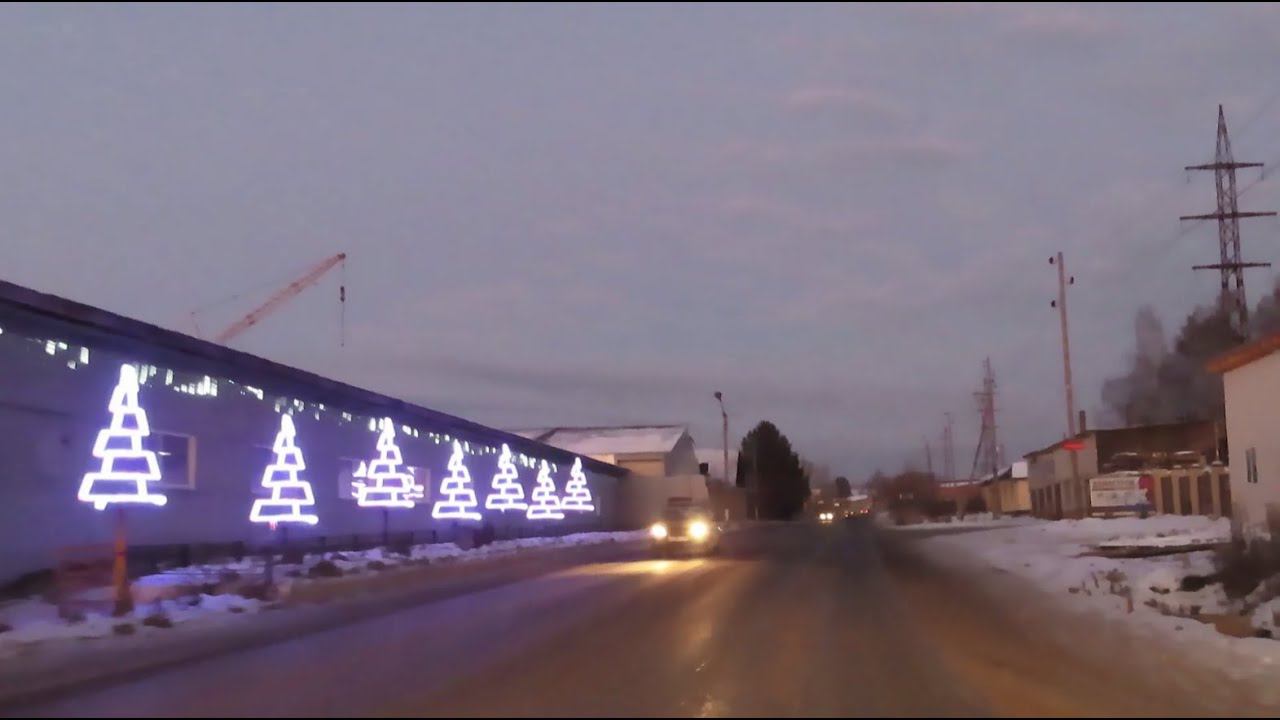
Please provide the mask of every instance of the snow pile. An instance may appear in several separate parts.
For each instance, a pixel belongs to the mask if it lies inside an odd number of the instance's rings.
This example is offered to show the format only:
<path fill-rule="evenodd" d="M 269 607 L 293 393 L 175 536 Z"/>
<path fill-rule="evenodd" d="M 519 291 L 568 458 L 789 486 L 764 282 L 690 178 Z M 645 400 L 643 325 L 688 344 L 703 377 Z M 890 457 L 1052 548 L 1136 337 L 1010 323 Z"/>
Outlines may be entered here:
<path fill-rule="evenodd" d="M 1192 614 L 1227 611 L 1229 605 L 1218 584 L 1187 592 L 1181 589 L 1183 578 L 1208 576 L 1214 572 L 1212 552 L 1204 551 L 1146 558 L 1105 558 L 1089 554 L 1103 543 L 1137 545 L 1162 543 L 1167 538 L 1209 537 L 1229 530 L 1228 521 L 1196 516 L 1161 516 L 1143 520 L 1135 518 L 1066 520 L 1051 522 L 1033 520 L 1013 527 L 992 529 L 988 532 L 940 536 L 925 540 L 932 545 L 962 550 L 996 568 L 1028 578 L 1046 590 L 1057 593 L 1068 592 L 1085 598 L 1101 597 L 1103 606 L 1122 607 L 1127 614 L 1130 595 L 1135 605 L 1176 614 Z"/>
<path fill-rule="evenodd" d="M 146 626 L 141 622 L 151 616 L 162 616 L 175 626 L 231 614 L 258 612 L 263 603 L 243 596 L 239 593 L 262 583 L 266 573 L 263 558 L 249 557 L 242 559 L 172 569 L 138 578 L 131 583 L 136 607 L 132 615 L 117 619 L 104 614 L 103 609 L 111 607 L 111 588 L 95 588 L 82 593 L 75 598 L 95 610 L 83 612 L 83 617 L 70 622 L 59 615 L 57 606 L 37 597 L 0 604 L 0 622 L 10 629 L 0 632 L 0 656 L 11 655 L 33 645 L 58 640 L 81 640 L 113 636 L 118 625 L 131 624 L 135 633 L 165 632 L 169 630 Z M 438 563 L 463 563 L 535 550 L 641 540 L 647 537 L 647 531 L 626 532 L 592 532 L 553 537 L 525 538 L 495 542 L 472 549 L 464 549 L 453 543 L 414 545 L 405 555 L 378 548 L 307 555 L 301 563 L 277 563 L 272 573 L 282 593 L 297 583 L 324 582 L 331 577 L 361 575 L 393 568 Z"/>
<path fill-rule="evenodd" d="M 56 605 L 38 598 L 11 601 L 0 606 L 0 621 L 12 629 L 0 634 L 0 656 L 15 654 L 30 646 L 57 640 L 82 640 L 110 637 L 119 625 L 131 625 L 134 632 L 157 632 L 161 630 L 143 625 L 142 621 L 151 616 L 163 616 L 174 625 L 198 621 L 217 614 L 257 612 L 262 605 L 259 601 L 235 595 L 202 595 L 177 600 L 163 600 L 138 604 L 132 613 L 123 617 L 112 617 L 99 612 L 85 612 L 80 620 L 70 621 L 60 616 Z"/>
<path fill-rule="evenodd" d="M 1036 521 L 1031 518 L 1020 516 L 996 516 L 990 512 L 966 514 L 958 517 L 950 517 L 937 521 L 928 521 L 905 525 L 896 525 L 888 514 L 878 514 L 876 518 L 879 524 L 890 529 L 905 530 L 975 527 L 1003 527 L 1029 524 Z"/>

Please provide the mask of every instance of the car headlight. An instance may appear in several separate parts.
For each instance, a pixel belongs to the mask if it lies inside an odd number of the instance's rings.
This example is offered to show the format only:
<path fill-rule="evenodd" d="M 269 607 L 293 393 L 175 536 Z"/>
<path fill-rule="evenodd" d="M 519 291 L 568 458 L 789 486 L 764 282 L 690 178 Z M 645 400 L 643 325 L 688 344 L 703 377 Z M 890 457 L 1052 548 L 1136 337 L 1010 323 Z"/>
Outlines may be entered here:
<path fill-rule="evenodd" d="M 699 520 L 690 523 L 688 530 L 690 537 L 697 541 L 705 540 L 710 535 L 710 527 L 706 522 Z"/>
<path fill-rule="evenodd" d="M 665 524 L 660 522 L 652 525 L 650 529 L 650 533 L 653 538 L 657 540 L 665 539 L 668 535 L 668 530 Z"/>

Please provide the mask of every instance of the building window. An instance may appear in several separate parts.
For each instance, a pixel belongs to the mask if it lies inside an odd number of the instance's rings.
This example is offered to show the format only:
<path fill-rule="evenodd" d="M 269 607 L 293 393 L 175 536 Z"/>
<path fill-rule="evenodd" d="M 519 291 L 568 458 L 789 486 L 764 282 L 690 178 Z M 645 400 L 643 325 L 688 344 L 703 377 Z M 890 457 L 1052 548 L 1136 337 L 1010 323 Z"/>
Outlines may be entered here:
<path fill-rule="evenodd" d="M 1255 448 L 1248 448 L 1245 453 L 1246 465 L 1246 482 L 1255 484 L 1259 482 Z"/>
<path fill-rule="evenodd" d="M 342 499 L 355 501 L 356 497 L 353 485 L 356 479 L 362 476 L 362 466 L 367 466 L 369 461 L 349 458 L 340 458 L 340 469 L 338 475 L 338 496 Z M 413 498 L 416 502 L 421 503 L 431 497 L 430 472 L 426 468 L 404 465 L 403 470 L 413 475 L 417 485 L 423 489 L 421 493 Z"/>
<path fill-rule="evenodd" d="M 195 489 L 196 442 L 193 436 L 183 434 L 157 431 L 153 431 L 144 441 L 144 447 L 156 453 L 161 479 L 156 483 L 157 487 L 173 489 Z"/>

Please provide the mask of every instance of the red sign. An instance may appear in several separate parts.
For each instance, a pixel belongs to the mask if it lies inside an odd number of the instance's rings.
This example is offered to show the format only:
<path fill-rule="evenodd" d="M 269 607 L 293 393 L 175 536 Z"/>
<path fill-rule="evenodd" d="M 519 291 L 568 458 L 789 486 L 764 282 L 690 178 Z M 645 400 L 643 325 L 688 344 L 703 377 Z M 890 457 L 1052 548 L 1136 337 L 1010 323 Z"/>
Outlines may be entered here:
<path fill-rule="evenodd" d="M 1062 447 L 1067 450 L 1072 451 L 1079 451 L 1084 449 L 1084 442 L 1080 440 L 1068 440 L 1063 443 Z"/>

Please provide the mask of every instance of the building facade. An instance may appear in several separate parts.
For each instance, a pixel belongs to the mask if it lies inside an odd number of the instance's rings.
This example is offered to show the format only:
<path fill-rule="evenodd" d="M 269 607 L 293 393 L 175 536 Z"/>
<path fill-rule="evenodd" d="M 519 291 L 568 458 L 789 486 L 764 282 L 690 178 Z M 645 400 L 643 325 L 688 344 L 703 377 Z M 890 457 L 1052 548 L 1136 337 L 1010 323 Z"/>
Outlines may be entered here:
<path fill-rule="evenodd" d="M 1091 430 L 1026 455 L 1032 514 L 1045 518 L 1079 518 L 1090 514 L 1089 481 L 1103 472 L 1131 469 L 1168 468 L 1177 463 L 1205 466 L 1218 458 L 1220 429 L 1210 420 L 1183 423 Z"/>
<path fill-rule="evenodd" d="M 1229 440 L 1230 462 L 1233 474 L 1230 486 L 1235 518 L 1242 532 L 1249 537 L 1265 536 L 1280 537 L 1280 500 L 1280 359 L 1280 335 L 1274 335 L 1236 349 L 1210 361 L 1209 370 L 1222 374 L 1226 412 L 1226 428 Z"/>
<path fill-rule="evenodd" d="M 285 413 L 291 417 L 304 466 L 298 476 L 311 484 L 312 503 L 305 508 L 318 522 L 289 525 L 290 538 L 375 536 L 383 530 L 383 510 L 359 505 L 351 486 L 363 465 L 376 458 L 379 422 L 391 421 L 406 470 L 422 488 L 413 507 L 386 510 L 388 529 L 447 540 L 462 528 L 488 523 L 502 535 L 548 534 L 618 526 L 618 482 L 627 473 L 616 466 L 90 307 L 0 281 L 0 520 L 5 552 L 0 554 L 0 582 L 51 567 L 62 549 L 110 542 L 120 506 L 124 507 L 130 548 L 241 542 L 251 548 L 273 542 L 272 528 L 249 520 L 255 500 L 273 494 L 262 483 Z M 136 401 L 150 425 L 141 446 L 156 454 L 159 478 L 148 487 L 165 497 L 165 505 L 111 505 L 103 512 L 77 498 L 84 475 L 110 465 L 101 456 L 114 450 L 95 446 L 102 430 L 126 415 L 109 406 L 125 365 L 135 369 L 138 380 Z M 509 450 L 525 499 L 530 498 L 543 462 L 559 494 L 579 461 L 594 501 L 592 510 L 566 513 L 563 519 L 530 520 L 525 512 L 490 510 L 485 504 L 505 445 Z M 470 498 L 457 483 L 462 472 L 469 474 Z M 455 443 L 461 450 L 461 470 L 452 469 Z M 442 480 L 456 480 L 442 493 Z M 441 513 L 435 505 L 448 499 Z"/>

